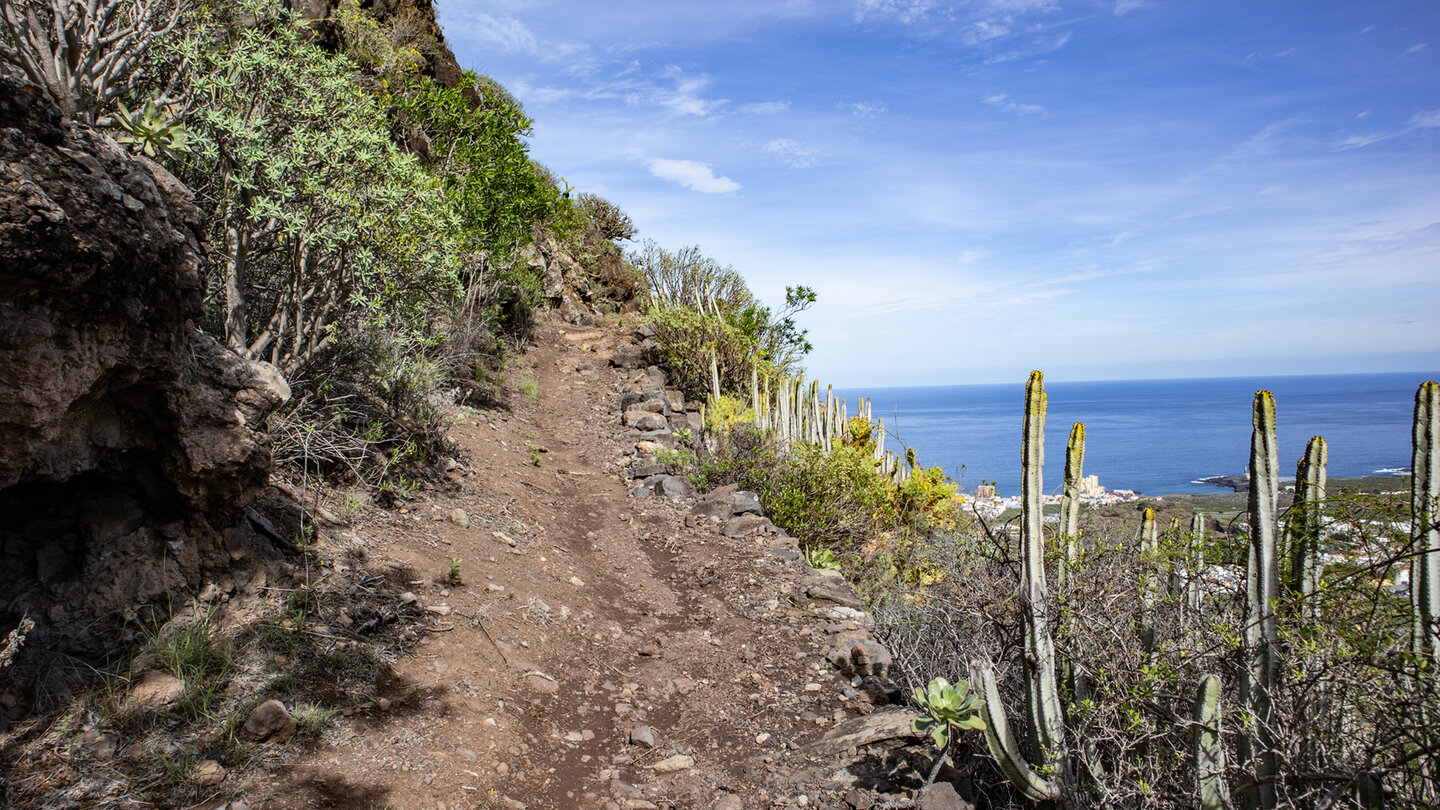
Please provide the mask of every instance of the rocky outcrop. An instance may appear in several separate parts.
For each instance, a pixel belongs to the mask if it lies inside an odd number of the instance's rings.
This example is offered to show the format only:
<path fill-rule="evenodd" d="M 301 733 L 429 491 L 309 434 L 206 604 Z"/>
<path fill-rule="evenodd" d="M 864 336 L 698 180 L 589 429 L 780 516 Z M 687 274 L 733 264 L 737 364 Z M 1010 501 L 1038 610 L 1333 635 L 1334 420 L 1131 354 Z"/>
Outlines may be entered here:
<path fill-rule="evenodd" d="M 544 297 L 549 307 L 557 312 L 563 321 L 577 325 L 593 322 L 594 316 L 637 311 L 634 277 L 621 258 L 618 250 L 608 243 L 594 246 L 599 252 L 589 267 L 577 260 L 566 247 L 548 236 L 540 234 L 535 241 L 519 250 L 517 261 L 526 266 L 542 281 Z M 636 367 L 647 365 L 654 359 L 641 361 L 638 353 Z M 621 353 L 630 352 L 632 347 L 622 347 Z"/>
<path fill-rule="evenodd" d="M 144 600 L 194 582 L 210 557 L 217 566 L 227 562 L 218 531 L 239 508 L 258 498 L 268 479 L 270 457 L 264 417 L 290 395 L 284 380 L 271 368 L 244 360 L 196 330 L 202 311 L 203 225 L 187 189 L 158 165 L 131 155 L 107 137 L 62 121 L 56 109 L 25 86 L 0 78 L 0 543 L 0 591 L 12 595 L 8 611 L 39 610 L 50 599 L 58 610 L 51 624 L 92 619 L 132 598 Z"/>

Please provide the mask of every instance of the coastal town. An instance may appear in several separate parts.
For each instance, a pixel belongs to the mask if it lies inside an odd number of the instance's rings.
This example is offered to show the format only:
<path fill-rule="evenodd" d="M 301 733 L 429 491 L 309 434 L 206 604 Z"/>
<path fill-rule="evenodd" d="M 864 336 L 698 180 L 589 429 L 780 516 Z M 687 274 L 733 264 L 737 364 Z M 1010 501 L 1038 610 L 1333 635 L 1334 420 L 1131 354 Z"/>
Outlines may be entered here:
<path fill-rule="evenodd" d="M 1083 507 L 1097 507 L 1140 500 L 1141 494 L 1127 489 L 1108 489 L 1101 485 L 1097 475 L 1088 475 L 1083 478 L 1080 485 L 1080 500 Z M 1000 516 L 1008 510 L 1019 510 L 1021 505 L 1021 495 L 998 496 L 993 484 L 978 486 L 973 494 L 975 512 L 987 520 Z M 1041 496 L 1042 504 L 1058 506 L 1063 498 L 1060 494 Z M 1058 521 L 1058 513 L 1045 515 L 1046 522 Z"/>

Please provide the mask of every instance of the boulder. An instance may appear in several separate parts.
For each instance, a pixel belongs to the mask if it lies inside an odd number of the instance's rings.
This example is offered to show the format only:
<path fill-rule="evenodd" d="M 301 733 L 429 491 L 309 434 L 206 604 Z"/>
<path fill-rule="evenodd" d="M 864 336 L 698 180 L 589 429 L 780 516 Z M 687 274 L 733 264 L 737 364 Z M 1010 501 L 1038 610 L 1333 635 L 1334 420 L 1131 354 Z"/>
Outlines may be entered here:
<path fill-rule="evenodd" d="M 668 431 L 668 424 L 666 418 L 661 414 L 640 410 L 631 410 L 624 413 L 622 417 L 622 422 L 625 426 L 635 428 L 643 432 L 660 431 Z"/>
<path fill-rule="evenodd" d="M 762 529 L 770 524 L 769 520 L 763 516 L 757 515 L 741 515 L 727 521 L 722 528 L 721 533 L 727 537 L 736 538 L 747 536 Z"/>
<path fill-rule="evenodd" d="M 805 595 L 812 600 L 831 603 L 840 606 L 857 610 L 863 609 L 863 602 L 850 584 L 838 572 L 828 571 L 815 571 L 805 584 Z"/>
<path fill-rule="evenodd" d="M 909 724 L 915 713 L 905 709 L 880 711 L 844 721 L 834 726 L 819 739 L 804 746 L 802 750 L 807 756 L 823 759 L 833 759 L 842 755 L 848 750 L 892 739 L 907 739 L 915 736 Z"/>
<path fill-rule="evenodd" d="M 642 392 L 623 394 L 621 398 L 621 412 L 638 411 L 645 411 L 669 416 L 671 411 L 670 401 L 665 394 L 659 391 L 646 391 Z"/>
<path fill-rule="evenodd" d="M 687 479 L 681 476 L 662 475 L 658 476 L 659 480 L 652 487 L 656 495 L 669 498 L 688 497 L 694 493 Z"/>
<path fill-rule="evenodd" d="M 847 677 L 875 675 L 880 676 L 887 676 L 893 663 L 893 658 L 887 649 L 877 642 L 867 639 L 855 639 L 846 642 L 831 650 L 826 657 L 833 668 Z"/>
<path fill-rule="evenodd" d="M 138 683 L 132 687 L 127 700 L 128 705 L 152 709 L 159 709 L 171 705 L 180 699 L 184 691 L 183 683 L 171 674 L 154 671 L 148 671 L 141 676 Z"/>
<path fill-rule="evenodd" d="M 737 491 L 729 498 L 732 509 L 732 514 L 738 515 L 745 514 L 762 515 L 763 510 L 756 493 L 748 491 Z"/>
<path fill-rule="evenodd" d="M 243 735 L 258 742 L 273 742 L 282 743 L 288 741 L 296 732 L 298 724 L 280 701 L 271 699 L 261 703 L 252 710 L 242 728 Z"/>
<path fill-rule="evenodd" d="M 975 810 L 974 805 L 960 797 L 952 784 L 945 782 L 937 782 L 925 788 L 917 798 L 915 806 L 917 810 Z"/>
<path fill-rule="evenodd" d="M 608 361 L 611 366 L 622 368 L 641 368 L 647 366 L 650 361 L 649 353 L 638 345 L 621 346 L 612 354 Z"/>

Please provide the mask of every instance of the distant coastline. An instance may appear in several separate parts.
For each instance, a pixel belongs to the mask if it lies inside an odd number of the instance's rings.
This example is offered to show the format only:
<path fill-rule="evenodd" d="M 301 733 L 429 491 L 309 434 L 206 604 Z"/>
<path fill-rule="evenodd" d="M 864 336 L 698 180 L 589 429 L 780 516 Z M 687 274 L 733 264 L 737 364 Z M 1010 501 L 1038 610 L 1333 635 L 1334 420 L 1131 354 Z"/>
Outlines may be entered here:
<path fill-rule="evenodd" d="M 1058 494 L 1069 424 L 1082 421 L 1087 427 L 1085 473 L 1098 475 L 1100 484 L 1146 495 L 1243 492 L 1251 429 L 1250 404 L 1257 389 L 1272 389 L 1277 404 L 1281 458 L 1291 471 L 1310 436 L 1321 435 L 1329 441 L 1331 479 L 1396 476 L 1409 461 L 1414 392 L 1419 382 L 1437 377 L 1433 371 L 1392 374 L 1330 375 L 1050 383 L 1044 479 L 1046 494 Z M 837 397 L 871 397 L 873 414 L 884 419 L 889 446 L 914 447 L 921 465 L 939 465 L 969 493 L 978 485 L 993 484 L 1001 497 L 1018 494 L 1023 385 L 1009 384 L 836 390 Z"/>

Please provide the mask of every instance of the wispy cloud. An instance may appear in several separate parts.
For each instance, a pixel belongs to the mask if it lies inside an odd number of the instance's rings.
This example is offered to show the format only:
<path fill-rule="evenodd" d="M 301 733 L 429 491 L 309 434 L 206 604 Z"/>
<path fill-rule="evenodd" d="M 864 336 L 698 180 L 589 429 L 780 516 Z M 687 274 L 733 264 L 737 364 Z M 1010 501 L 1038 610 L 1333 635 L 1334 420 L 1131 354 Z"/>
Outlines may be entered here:
<path fill-rule="evenodd" d="M 648 168 L 655 177 L 672 182 L 695 191 L 707 194 L 719 194 L 733 192 L 740 189 L 741 185 L 728 177 L 717 176 L 709 165 L 698 161 L 658 158 L 648 161 Z"/>
<path fill-rule="evenodd" d="M 514 17 L 496 16 L 482 12 L 466 10 L 446 14 L 448 33 L 452 36 L 466 37 L 496 46 L 505 51 L 532 54 L 540 54 L 538 39 L 524 23 Z"/>
<path fill-rule="evenodd" d="M 1404 126 L 1393 131 L 1352 135 L 1336 143 L 1335 148 L 1342 150 L 1361 148 L 1393 138 L 1408 134 L 1417 130 L 1440 128 L 1440 109 L 1416 111 Z M 1368 111 L 1361 116 L 1368 115 Z"/>
<path fill-rule="evenodd" d="M 938 4 L 933 0 L 858 0 L 854 16 L 858 21 L 873 18 L 891 18 L 907 24 L 924 19 Z"/>
<path fill-rule="evenodd" d="M 738 107 L 737 111 L 743 114 L 762 115 L 773 115 L 785 112 L 791 107 L 790 102 L 786 101 L 769 101 L 743 104 Z"/>
<path fill-rule="evenodd" d="M 627 100 L 632 106 L 647 103 L 657 104 L 678 115 L 685 116 L 707 117 L 729 103 L 729 99 L 709 99 L 702 97 L 701 92 L 711 81 L 707 76 L 688 76 L 680 68 L 672 66 L 666 69 L 665 76 L 674 82 L 672 87 L 644 86 L 629 95 Z"/>
<path fill-rule="evenodd" d="M 843 102 L 837 106 L 848 111 L 854 116 L 860 118 L 874 118 L 886 111 L 885 105 L 878 102 Z"/>
<path fill-rule="evenodd" d="M 1440 127 L 1440 109 L 1416 112 L 1409 121 L 1409 129 L 1433 128 Z"/>
<path fill-rule="evenodd" d="M 1428 42 L 1420 42 L 1412 45 L 1402 52 L 1401 58 L 1412 56 L 1425 50 L 1428 46 Z"/>
<path fill-rule="evenodd" d="M 794 168 L 811 168 L 818 164 L 818 150 L 790 139 L 779 138 L 769 142 L 762 147 L 764 151 L 777 157 L 784 162 Z"/>
<path fill-rule="evenodd" d="M 1147 0 L 1117 0 L 1114 9 L 1114 13 L 1118 16 L 1122 16 L 1148 5 Z"/>
<path fill-rule="evenodd" d="M 1007 93 L 999 93 L 984 98 L 983 102 L 1004 110 L 1026 114 L 1042 114 L 1046 112 L 1046 108 L 1042 106 L 1033 104 L 1024 104 L 1014 101 Z"/>

